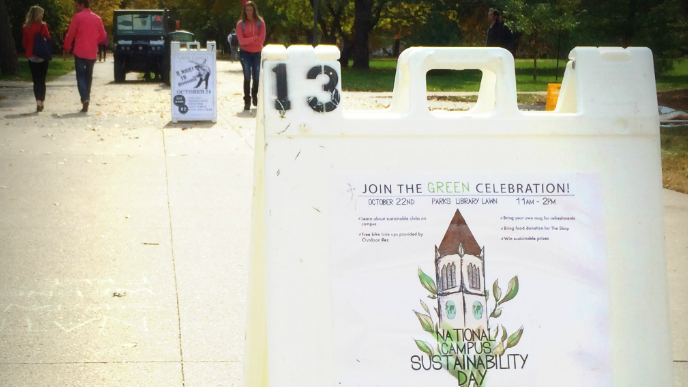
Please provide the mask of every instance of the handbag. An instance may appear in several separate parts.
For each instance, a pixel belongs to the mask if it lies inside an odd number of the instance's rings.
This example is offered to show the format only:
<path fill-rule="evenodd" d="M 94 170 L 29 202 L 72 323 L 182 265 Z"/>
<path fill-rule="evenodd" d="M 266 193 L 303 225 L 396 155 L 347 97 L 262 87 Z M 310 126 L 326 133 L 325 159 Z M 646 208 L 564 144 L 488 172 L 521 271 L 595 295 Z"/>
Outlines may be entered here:
<path fill-rule="evenodd" d="M 48 61 L 52 59 L 52 50 L 53 46 L 52 44 L 52 40 L 46 37 L 42 34 L 42 30 L 46 26 L 43 24 L 40 31 L 35 34 L 34 39 L 33 51 L 33 55 Z"/>

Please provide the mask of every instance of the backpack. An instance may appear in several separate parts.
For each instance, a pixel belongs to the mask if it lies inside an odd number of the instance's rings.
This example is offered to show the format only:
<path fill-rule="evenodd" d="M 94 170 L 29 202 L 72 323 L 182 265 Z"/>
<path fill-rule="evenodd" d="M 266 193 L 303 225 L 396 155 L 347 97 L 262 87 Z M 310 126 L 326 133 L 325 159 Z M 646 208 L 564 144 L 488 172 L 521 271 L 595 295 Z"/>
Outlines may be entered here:
<path fill-rule="evenodd" d="M 516 50 L 516 40 L 514 34 L 510 28 L 505 25 L 504 24 L 502 34 L 502 46 L 509 51 L 514 55 Z"/>
<path fill-rule="evenodd" d="M 258 31 L 260 31 L 261 24 L 260 20 L 257 20 L 257 23 Z M 242 22 L 242 33 L 244 30 L 245 26 L 245 22 Z"/>
<path fill-rule="evenodd" d="M 231 34 L 230 41 L 231 46 L 234 47 L 238 47 L 239 45 L 239 43 L 238 38 L 236 34 Z"/>

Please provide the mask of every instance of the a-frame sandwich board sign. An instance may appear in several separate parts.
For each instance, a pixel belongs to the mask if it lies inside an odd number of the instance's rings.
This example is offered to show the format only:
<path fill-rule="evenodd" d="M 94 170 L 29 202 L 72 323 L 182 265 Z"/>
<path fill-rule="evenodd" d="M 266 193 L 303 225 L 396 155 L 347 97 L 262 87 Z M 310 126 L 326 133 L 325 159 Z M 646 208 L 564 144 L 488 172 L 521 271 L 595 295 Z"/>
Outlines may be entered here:
<path fill-rule="evenodd" d="M 554 112 L 530 112 L 518 110 L 513 56 L 500 48 L 410 48 L 398 59 L 392 104 L 384 111 L 356 112 L 342 110 L 341 72 L 335 47 L 267 46 L 263 52 L 255 153 L 255 176 L 244 381 L 248 387 L 397 386 L 672 386 L 657 102 L 651 52 L 645 48 L 575 48 L 570 54 L 557 107 Z M 436 69 L 452 70 L 481 69 L 482 77 L 476 105 L 468 111 L 432 111 L 427 108 L 426 73 Z"/>

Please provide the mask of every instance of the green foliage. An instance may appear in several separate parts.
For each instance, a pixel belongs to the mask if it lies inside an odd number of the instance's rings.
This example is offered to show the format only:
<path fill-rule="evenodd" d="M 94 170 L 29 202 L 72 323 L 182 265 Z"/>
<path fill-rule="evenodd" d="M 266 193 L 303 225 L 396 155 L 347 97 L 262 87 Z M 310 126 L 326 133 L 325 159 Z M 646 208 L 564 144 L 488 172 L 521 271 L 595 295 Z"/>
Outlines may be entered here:
<path fill-rule="evenodd" d="M 461 45 L 462 39 L 462 32 L 456 19 L 457 18 L 456 11 L 437 2 L 431 6 L 425 5 L 421 8 L 424 12 L 419 15 L 424 23 L 418 23 L 410 26 L 408 35 L 403 38 L 403 42 L 407 45 L 412 46 L 456 46 Z"/>
<path fill-rule="evenodd" d="M 490 336 L 489 330 L 481 337 L 468 340 L 453 329 L 440 328 L 438 323 L 434 323 L 431 316 L 414 311 L 424 331 L 430 333 L 436 344 L 437 352 L 433 351 L 433 344 L 414 338 L 417 347 L 431 358 L 437 354 L 443 369 L 456 378 L 460 387 L 468 387 L 467 372 L 472 374 L 476 379 L 472 387 L 483 387 L 485 379 L 480 376 L 481 371 L 484 375 L 487 371 L 484 366 L 477 365 L 477 369 L 466 369 L 466 363 L 461 363 L 460 358 L 468 341 L 475 342 L 479 345 L 485 345 L 489 342 L 489 353 L 499 356 L 504 354 L 506 350 L 515 346 L 519 343 L 523 333 L 523 327 L 509 336 L 507 330 L 501 325 L 501 339 L 497 340 L 500 332 L 500 326 L 496 327 L 494 335 Z M 506 303 L 511 300 L 517 295 L 519 286 L 518 277 L 514 276 L 509 283 L 506 294 L 501 299 L 501 290 L 498 285 L 498 279 L 494 282 L 493 287 L 495 306 Z M 433 296 L 437 295 L 434 281 L 419 268 L 418 273 L 422 287 L 431 292 Z M 430 314 L 427 306 L 421 299 L 420 304 L 426 312 Z M 488 292 L 486 290 L 486 299 L 489 299 Z M 440 312 L 435 308 L 438 317 Z M 460 368 L 464 373 L 459 373 Z M 502 314 L 500 309 L 498 314 Z M 454 366 L 459 363 L 459 367 Z M 471 371 L 480 371 L 475 373 Z"/>
<path fill-rule="evenodd" d="M 59 47 L 62 41 L 61 36 L 66 33 L 72 16 L 74 12 L 74 4 L 73 0 L 9 0 L 7 4 L 9 19 L 16 47 L 18 52 L 24 52 L 22 37 L 22 27 L 30 7 L 34 5 L 40 5 L 45 11 L 43 20 L 47 23 L 51 36 Z"/>
<path fill-rule="evenodd" d="M 58 77 L 74 71 L 74 61 L 71 57 L 64 60 L 60 58 L 51 61 L 48 68 L 47 81 L 50 81 Z M 32 82 L 32 80 L 27 57 L 19 57 L 19 72 L 16 76 L 0 75 L 0 80 Z"/>
<path fill-rule="evenodd" d="M 688 9 L 682 7 L 679 0 L 611 0 L 603 1 L 581 0 L 581 8 L 586 10 L 580 12 L 580 24 L 573 32 L 572 37 L 568 42 L 569 47 L 580 45 L 645 46 L 652 48 L 655 62 L 655 73 L 661 74 L 671 70 L 674 60 L 688 53 Z"/>
<path fill-rule="evenodd" d="M 421 283 L 423 287 L 431 293 L 431 296 L 435 296 L 437 295 L 437 291 L 436 286 L 434 280 L 428 276 L 419 268 L 418 271 L 418 275 Z"/>
<path fill-rule="evenodd" d="M 419 313 L 414 311 L 420 323 L 424 330 L 430 333 L 434 333 L 434 324 L 430 316 Z"/>
<path fill-rule="evenodd" d="M 516 346 L 520 340 L 521 337 L 524 329 L 522 326 L 518 331 L 508 337 L 506 349 Z"/>
<path fill-rule="evenodd" d="M 420 302 L 423 308 L 426 312 L 426 313 L 430 314 L 430 312 L 427 305 L 421 300 Z"/>
<path fill-rule="evenodd" d="M 496 306 L 498 306 L 513 299 L 517 294 L 519 289 L 519 284 L 517 275 L 510 280 L 508 287 L 506 295 L 500 300 L 496 303 Z"/>
<path fill-rule="evenodd" d="M 427 343 L 423 341 L 419 340 L 415 340 L 415 342 L 419 349 L 426 354 L 431 357 L 433 356 L 433 351 L 430 345 Z"/>

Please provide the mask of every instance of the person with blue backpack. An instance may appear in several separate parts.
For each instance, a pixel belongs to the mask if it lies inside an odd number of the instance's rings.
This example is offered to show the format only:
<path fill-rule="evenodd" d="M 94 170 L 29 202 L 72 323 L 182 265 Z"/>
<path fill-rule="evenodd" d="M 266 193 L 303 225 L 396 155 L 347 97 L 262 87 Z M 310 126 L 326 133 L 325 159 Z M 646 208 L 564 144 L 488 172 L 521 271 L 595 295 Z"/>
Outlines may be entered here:
<path fill-rule="evenodd" d="M 50 58 L 51 60 L 50 52 L 41 53 L 38 47 L 33 47 L 39 38 L 50 39 L 50 35 L 46 24 L 43 20 L 44 13 L 44 9 L 37 5 L 33 5 L 30 9 L 26 16 L 25 22 L 23 26 L 23 45 L 26 50 L 26 54 L 34 86 L 33 88 L 37 106 L 36 111 L 39 112 L 43 111 L 46 92 L 46 80 L 48 69 Z"/>
<path fill-rule="evenodd" d="M 261 53 L 265 39 L 265 23 L 258 13 L 257 6 L 251 1 L 247 1 L 243 8 L 241 20 L 238 21 L 236 28 L 240 49 L 240 59 L 243 70 L 244 80 L 244 110 L 250 110 L 252 104 L 257 107 L 257 97 L 260 71 Z M 251 77 L 253 81 L 251 85 Z"/>

